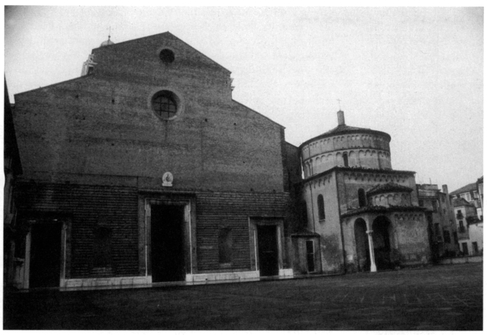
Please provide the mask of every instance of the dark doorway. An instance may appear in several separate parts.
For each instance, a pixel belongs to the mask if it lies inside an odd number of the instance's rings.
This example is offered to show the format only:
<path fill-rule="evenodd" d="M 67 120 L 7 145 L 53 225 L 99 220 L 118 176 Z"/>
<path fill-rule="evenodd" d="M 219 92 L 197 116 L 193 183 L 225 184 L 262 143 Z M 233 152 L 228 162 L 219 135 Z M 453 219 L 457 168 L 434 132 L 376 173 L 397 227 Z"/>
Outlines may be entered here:
<path fill-rule="evenodd" d="M 315 270 L 315 264 L 314 245 L 314 241 L 310 240 L 308 241 L 306 241 L 306 248 L 307 260 L 308 272 L 314 272 Z"/>
<path fill-rule="evenodd" d="M 378 270 L 382 270 L 394 268 L 390 255 L 391 253 L 391 247 L 390 234 L 391 226 L 390 222 L 387 218 L 383 216 L 379 216 L 374 220 L 373 225 L 373 231 L 374 251 L 377 268 Z"/>
<path fill-rule="evenodd" d="M 61 233 L 62 223 L 52 222 L 37 224 L 33 224 L 31 228 L 30 272 L 29 285 L 31 288 L 42 287 L 59 287 L 60 279 L 61 249 Z"/>
<path fill-rule="evenodd" d="M 258 234 L 258 249 L 260 269 L 260 276 L 273 276 L 278 275 L 279 271 L 278 262 L 278 256 L 277 233 L 277 226 L 272 225 L 268 225 L 262 226 L 259 225 L 257 228 Z"/>
<path fill-rule="evenodd" d="M 360 218 L 355 221 L 355 225 L 354 229 L 356 246 L 357 259 L 358 263 L 357 265 L 358 271 L 370 271 L 370 253 L 369 248 L 368 237 L 366 233 L 367 230 L 366 223 L 363 219 Z"/>
<path fill-rule="evenodd" d="M 184 251 L 184 235 L 183 231 L 184 217 L 184 206 L 170 205 L 151 205 L 151 250 L 152 272 L 152 282 L 181 281 L 185 280 Z"/>

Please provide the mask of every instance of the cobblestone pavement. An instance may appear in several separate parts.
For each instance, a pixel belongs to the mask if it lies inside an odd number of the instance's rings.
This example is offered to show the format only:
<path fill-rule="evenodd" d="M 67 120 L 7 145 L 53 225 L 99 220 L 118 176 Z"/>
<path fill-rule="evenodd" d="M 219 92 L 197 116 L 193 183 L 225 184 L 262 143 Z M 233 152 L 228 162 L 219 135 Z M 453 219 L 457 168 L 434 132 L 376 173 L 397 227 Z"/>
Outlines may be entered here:
<path fill-rule="evenodd" d="M 119 330 L 123 329 L 220 330 L 330 330 L 482 330 L 483 284 L 482 263 L 472 263 L 376 273 L 365 273 L 292 280 L 184 287 L 163 287 L 150 289 L 70 292 L 49 291 L 25 293 L 7 293 L 4 297 L 4 329 L 106 329 Z"/>

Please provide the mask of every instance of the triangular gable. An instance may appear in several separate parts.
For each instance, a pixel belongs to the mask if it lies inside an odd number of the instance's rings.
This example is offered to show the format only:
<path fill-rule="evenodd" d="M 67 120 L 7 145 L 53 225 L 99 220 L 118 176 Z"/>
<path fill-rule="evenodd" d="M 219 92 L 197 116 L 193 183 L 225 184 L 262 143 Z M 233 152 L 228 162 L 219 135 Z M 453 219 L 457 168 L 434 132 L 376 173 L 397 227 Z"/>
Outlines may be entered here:
<path fill-rule="evenodd" d="M 145 40 L 159 38 L 164 36 L 170 39 L 174 39 L 185 45 L 187 47 L 191 49 L 205 59 L 231 74 L 231 71 L 227 69 L 201 52 L 168 31 L 166 32 L 152 35 L 121 42 L 117 42 L 113 44 L 106 46 L 101 46 L 93 49 L 92 52 L 98 49 L 103 48 L 117 48 L 118 46 L 122 46 L 126 45 L 130 43 L 134 43 L 139 42 Z"/>

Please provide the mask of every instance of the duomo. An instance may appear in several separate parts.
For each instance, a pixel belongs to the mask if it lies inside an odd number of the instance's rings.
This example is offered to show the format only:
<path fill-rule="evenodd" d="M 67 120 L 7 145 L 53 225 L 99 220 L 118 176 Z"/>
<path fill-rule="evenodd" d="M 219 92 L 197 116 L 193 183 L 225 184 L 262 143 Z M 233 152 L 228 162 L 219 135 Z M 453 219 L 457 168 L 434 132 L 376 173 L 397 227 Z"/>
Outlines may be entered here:
<path fill-rule="evenodd" d="M 419 206 L 414 171 L 393 170 L 389 133 L 347 125 L 344 111 L 338 110 L 336 126 L 296 147 L 285 140 L 285 130 L 282 125 L 232 99 L 231 72 L 170 33 L 166 32 L 115 44 L 109 39 L 93 50 L 84 65 L 80 77 L 15 95 L 15 106 L 6 109 L 6 127 L 11 125 L 15 132 L 5 131 L 14 150 L 11 156 L 13 188 L 6 236 L 6 256 L 13 260 L 8 267 L 7 283 L 23 290 L 47 287 L 65 290 L 147 287 L 170 284 L 193 285 L 214 283 L 256 281 L 264 278 L 285 279 L 318 275 L 382 271 L 400 266 L 414 266 L 432 262 L 425 210 Z"/>

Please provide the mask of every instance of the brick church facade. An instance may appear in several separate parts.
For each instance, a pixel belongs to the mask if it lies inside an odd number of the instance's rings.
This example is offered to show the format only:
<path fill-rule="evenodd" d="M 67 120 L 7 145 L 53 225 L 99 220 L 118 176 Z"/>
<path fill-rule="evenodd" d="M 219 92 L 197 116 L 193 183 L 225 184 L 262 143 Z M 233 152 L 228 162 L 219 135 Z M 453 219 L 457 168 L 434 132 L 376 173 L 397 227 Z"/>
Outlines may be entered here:
<path fill-rule="evenodd" d="M 53 286 L 68 289 L 103 286 L 120 287 L 146 286 L 169 281 L 192 283 L 255 280 L 262 276 L 286 277 L 292 275 L 286 240 L 290 203 L 288 172 L 286 168 L 287 147 L 282 126 L 232 99 L 230 72 L 171 34 L 164 33 L 118 44 L 108 41 L 93 51 L 83 68 L 83 75 L 79 78 L 15 95 L 15 121 L 24 173 L 18 181 L 16 195 L 19 211 L 18 225 L 25 231 L 25 247 L 19 256 L 23 261 L 17 285 L 23 288 Z"/>
<path fill-rule="evenodd" d="M 384 253 L 397 249 L 405 263 L 421 262 L 429 258 L 423 235 L 424 214 L 417 206 L 413 172 L 391 170 L 387 135 L 380 135 L 377 167 L 370 156 L 371 150 L 363 150 L 364 157 L 349 155 L 349 162 L 362 162 L 355 167 L 339 166 L 336 148 L 328 150 L 335 157 L 328 167 L 324 152 L 317 153 L 318 146 L 329 135 L 305 142 L 298 148 L 285 141 L 284 127 L 232 99 L 232 81 L 229 71 L 168 32 L 116 44 L 108 40 L 95 49 L 84 64 L 81 77 L 15 95 L 14 121 L 23 173 L 16 180 L 14 195 L 18 211 L 14 244 L 16 264 L 11 284 L 18 288 L 57 287 L 62 290 L 145 287 L 167 283 L 196 284 L 258 280 L 262 277 L 287 278 L 303 274 L 372 270 L 374 256 L 372 243 L 389 243 Z M 319 207 L 324 195 L 326 209 Z M 304 181 L 301 176 L 301 161 L 304 169 Z M 326 211 L 326 221 L 320 217 Z"/>

